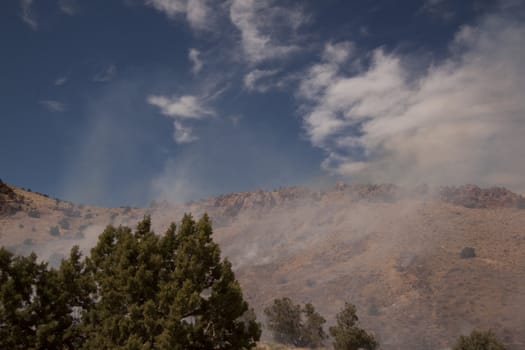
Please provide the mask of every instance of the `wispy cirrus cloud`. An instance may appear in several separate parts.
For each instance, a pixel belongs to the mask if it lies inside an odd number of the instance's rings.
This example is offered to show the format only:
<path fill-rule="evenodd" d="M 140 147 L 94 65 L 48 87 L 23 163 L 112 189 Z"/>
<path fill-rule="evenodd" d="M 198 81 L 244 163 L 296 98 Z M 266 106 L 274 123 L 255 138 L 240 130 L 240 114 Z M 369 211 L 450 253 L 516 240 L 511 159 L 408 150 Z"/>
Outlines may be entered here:
<path fill-rule="evenodd" d="M 112 80 L 116 77 L 117 73 L 117 68 L 115 64 L 111 64 L 96 72 L 92 78 L 92 81 L 101 83 L 106 82 L 108 82 Z"/>
<path fill-rule="evenodd" d="M 188 53 L 188 58 L 192 64 L 192 70 L 193 74 L 197 74 L 201 71 L 203 66 L 203 62 L 201 58 L 200 57 L 200 51 L 194 48 L 190 48 L 190 49 Z"/>
<path fill-rule="evenodd" d="M 35 13 L 34 14 L 33 7 L 34 1 L 32 0 L 21 0 L 19 1 L 21 8 L 21 19 L 30 27 L 34 30 L 38 30 L 38 24 Z"/>
<path fill-rule="evenodd" d="M 67 109 L 64 103 L 54 100 L 42 100 L 38 102 L 50 112 L 63 112 Z"/>
<path fill-rule="evenodd" d="M 297 32 L 303 25 L 307 23 L 309 18 L 300 7 L 295 7 L 291 8 L 279 6 L 272 0 L 232 0 L 229 13 L 231 21 L 240 32 L 240 44 L 245 55 L 246 60 L 251 63 L 258 63 L 269 60 L 283 58 L 288 56 L 295 52 L 300 51 L 300 47 L 297 42 Z"/>
<path fill-rule="evenodd" d="M 61 12 L 67 15 L 72 16 L 76 15 L 79 11 L 79 7 L 78 0 L 59 0 L 58 5 Z"/>
<path fill-rule="evenodd" d="M 61 76 L 57 78 L 56 78 L 54 82 L 52 83 L 56 86 L 61 86 L 66 84 L 69 80 L 70 79 L 66 76 Z"/>
<path fill-rule="evenodd" d="M 522 43 L 525 32 L 525 24 L 494 14 L 473 26 L 464 26 L 458 31 L 452 44 L 448 58 L 430 65 L 424 73 L 415 73 L 405 64 L 403 56 L 377 49 L 371 53 L 368 68 L 355 68 L 352 44 L 339 44 L 327 46 L 323 60 L 311 66 L 301 83 L 298 95 L 302 101 L 304 129 L 312 144 L 325 150 L 327 156 L 322 166 L 328 171 L 362 181 L 451 183 L 476 182 L 480 184 L 502 184 L 518 190 L 525 189 L 523 177 L 525 170 L 525 137 L 525 69 L 522 64 L 525 60 L 525 49 Z"/>
<path fill-rule="evenodd" d="M 243 80 L 244 86 L 247 90 L 251 91 L 264 92 L 268 90 L 268 89 L 272 87 L 271 83 L 267 81 L 269 77 L 270 78 L 274 76 L 279 72 L 275 69 L 264 70 L 256 69 L 249 72 L 245 75 Z"/>
<path fill-rule="evenodd" d="M 175 19 L 179 17 L 185 17 L 192 28 L 199 30 L 204 30 L 209 29 L 212 22 L 212 16 L 213 12 L 211 9 L 211 3 L 207 0 L 146 0 L 146 5 L 150 6 L 163 13 L 170 19 Z"/>

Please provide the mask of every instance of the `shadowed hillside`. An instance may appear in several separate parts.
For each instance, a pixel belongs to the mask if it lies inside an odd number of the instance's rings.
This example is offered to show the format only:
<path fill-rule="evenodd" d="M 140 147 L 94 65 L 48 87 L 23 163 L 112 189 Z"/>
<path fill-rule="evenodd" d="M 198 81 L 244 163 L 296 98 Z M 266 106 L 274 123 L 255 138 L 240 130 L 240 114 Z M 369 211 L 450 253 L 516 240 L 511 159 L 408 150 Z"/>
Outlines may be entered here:
<path fill-rule="evenodd" d="M 287 296 L 299 302 L 312 302 L 330 325 L 346 300 L 355 303 L 364 328 L 376 333 L 384 349 L 446 348 L 461 334 L 469 333 L 473 328 L 492 328 L 511 350 L 525 347 L 525 214 L 523 197 L 502 188 L 482 189 L 472 185 L 432 189 L 422 186 L 409 190 L 392 185 L 339 185 L 327 190 L 296 188 L 230 194 L 184 205 L 174 205 L 164 202 L 155 203 L 149 208 L 104 208 L 76 205 L 4 185 L 0 195 L 0 243 L 21 254 L 34 250 L 54 262 L 75 243 L 88 250 L 107 223 L 134 225 L 144 214 L 151 214 L 156 227 L 163 227 L 186 211 L 199 215 L 207 211 L 215 224 L 215 238 L 232 261 L 246 297 L 262 319 L 262 309 L 275 298 Z M 465 247 L 473 248 L 475 253 L 470 259 L 460 254 Z"/>

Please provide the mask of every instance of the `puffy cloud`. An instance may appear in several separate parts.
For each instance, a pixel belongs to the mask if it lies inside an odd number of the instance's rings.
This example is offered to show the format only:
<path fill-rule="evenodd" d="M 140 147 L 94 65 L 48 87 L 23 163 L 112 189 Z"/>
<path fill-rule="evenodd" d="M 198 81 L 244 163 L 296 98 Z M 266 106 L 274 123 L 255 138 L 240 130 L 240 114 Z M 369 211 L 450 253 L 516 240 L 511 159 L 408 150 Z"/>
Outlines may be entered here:
<path fill-rule="evenodd" d="M 322 166 L 332 172 L 362 181 L 452 183 L 476 182 L 482 184 L 502 184 L 518 190 L 525 190 L 525 136 L 525 69 L 522 63 L 525 59 L 525 24 L 498 16 L 485 17 L 477 26 L 466 26 L 459 30 L 451 44 L 449 58 L 433 64 L 423 73 L 412 72 L 401 55 L 388 53 L 381 49 L 374 50 L 369 57 L 370 63 L 364 70 L 356 63 L 351 44 L 327 45 L 322 61 L 310 67 L 299 87 L 298 96 L 302 100 L 303 124 L 307 135 L 313 144 L 324 149 L 328 155 Z"/>
<path fill-rule="evenodd" d="M 38 23 L 35 15 L 32 8 L 33 4 L 33 0 L 20 0 L 20 4 L 22 11 L 21 16 L 22 20 L 34 30 L 38 29 Z"/>
<path fill-rule="evenodd" d="M 277 6 L 270 0 L 232 0 L 230 8 L 230 19 L 240 32 L 241 36 L 241 45 L 248 61 L 252 63 L 257 63 L 271 59 L 283 58 L 299 50 L 299 46 L 295 42 L 297 30 L 307 22 L 308 18 L 300 8 L 286 8 Z"/>
<path fill-rule="evenodd" d="M 53 100 L 44 100 L 40 101 L 40 104 L 48 110 L 48 111 L 53 112 L 64 112 L 66 108 L 65 104 L 64 104 L 61 102 Z"/>
<path fill-rule="evenodd" d="M 185 16 L 191 27 L 197 29 L 209 29 L 211 13 L 210 6 L 207 0 L 147 0 L 146 4 L 166 14 L 171 19 L 175 19 L 180 16 Z"/>
<path fill-rule="evenodd" d="M 200 53 L 197 49 L 193 48 L 192 47 L 189 51 L 188 56 L 189 59 L 192 64 L 192 71 L 194 74 L 198 74 L 201 70 L 203 66 L 203 62 L 200 58 Z"/>
<path fill-rule="evenodd" d="M 177 97 L 178 96 L 171 97 L 152 95 L 147 98 L 147 102 L 153 105 L 159 107 L 163 115 L 175 118 L 200 119 L 214 114 L 213 111 L 203 106 L 202 102 L 197 97 L 188 95 Z"/>
<path fill-rule="evenodd" d="M 159 108 L 161 114 L 174 119 L 174 140 L 178 143 L 189 143 L 198 140 L 198 137 L 193 134 L 193 130 L 187 123 L 183 123 L 182 120 L 186 120 L 193 119 L 193 120 L 202 119 L 215 115 L 214 111 L 205 107 L 203 102 L 198 98 L 194 96 L 187 95 L 179 97 L 175 96 L 171 97 L 152 95 L 147 98 L 148 103 Z"/>

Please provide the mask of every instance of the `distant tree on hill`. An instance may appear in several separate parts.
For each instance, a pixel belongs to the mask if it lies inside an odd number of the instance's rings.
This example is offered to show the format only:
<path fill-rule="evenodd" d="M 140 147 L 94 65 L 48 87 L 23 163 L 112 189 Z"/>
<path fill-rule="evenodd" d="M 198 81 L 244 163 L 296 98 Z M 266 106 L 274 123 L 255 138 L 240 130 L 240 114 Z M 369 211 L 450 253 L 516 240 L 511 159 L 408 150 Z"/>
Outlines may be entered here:
<path fill-rule="evenodd" d="M 469 336 L 461 336 L 458 340 L 456 344 L 453 349 L 456 350 L 505 350 L 505 348 L 497 339 L 495 335 L 492 331 L 481 331 L 473 330 Z"/>
<path fill-rule="evenodd" d="M 294 304 L 288 297 L 280 299 L 275 299 L 272 305 L 268 307 L 264 310 L 267 320 L 267 325 L 273 334 L 274 340 L 280 343 L 302 347 L 316 348 L 322 346 L 324 340 L 328 337 L 324 331 L 323 326 L 326 321 L 320 314 L 316 312 L 314 306 L 308 302 L 303 308 L 298 304 Z"/>
<path fill-rule="evenodd" d="M 366 332 L 365 330 L 358 327 L 358 318 L 355 306 L 349 303 L 345 303 L 343 310 L 336 315 L 337 322 L 336 326 L 330 327 L 329 331 L 333 339 L 333 346 L 335 350 L 357 350 L 359 349 L 372 350 L 376 349 L 379 345 L 374 336 Z"/>
<path fill-rule="evenodd" d="M 15 257 L 4 249 L 0 248 L 0 349 L 225 349 L 251 349 L 260 336 L 260 328 L 243 297 L 228 260 L 221 259 L 218 245 L 213 242 L 211 222 L 206 214 L 196 223 L 191 216 L 185 215 L 178 230 L 173 223 L 164 235 L 158 236 L 151 229 L 151 220 L 146 216 L 134 232 L 127 227 L 107 227 L 88 258 L 82 260 L 78 248 L 73 248 L 70 257 L 62 261 L 59 269 L 51 269 L 44 263 L 38 263 L 34 253 L 28 257 Z"/>

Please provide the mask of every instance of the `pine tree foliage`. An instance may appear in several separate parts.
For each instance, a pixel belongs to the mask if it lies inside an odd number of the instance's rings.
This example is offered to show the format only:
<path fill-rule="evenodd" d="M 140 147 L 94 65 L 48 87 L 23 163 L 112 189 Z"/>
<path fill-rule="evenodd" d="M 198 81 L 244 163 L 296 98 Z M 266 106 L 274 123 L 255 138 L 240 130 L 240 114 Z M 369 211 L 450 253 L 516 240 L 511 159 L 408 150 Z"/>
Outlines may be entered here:
<path fill-rule="evenodd" d="M 16 257 L 4 249 L 0 249 L 0 348 L 19 349 L 207 349 L 251 349 L 260 336 L 260 327 L 250 312 L 228 260 L 221 259 L 219 246 L 212 241 L 212 225 L 206 214 L 196 223 L 190 215 L 185 215 L 178 230 L 173 223 L 162 237 L 152 231 L 150 218 L 146 217 L 133 232 L 129 227 L 107 227 L 87 258 L 83 259 L 77 247 L 73 248 L 69 258 L 64 260 L 59 269 L 49 269 L 47 264 L 38 262 L 34 253 L 28 257 Z"/>
<path fill-rule="evenodd" d="M 359 350 L 357 349 L 373 350 L 378 347 L 378 343 L 374 337 L 374 336 L 368 333 L 363 329 L 358 327 L 358 318 L 355 306 L 349 303 L 345 303 L 343 310 L 337 314 L 336 319 L 337 321 L 336 326 L 330 327 L 329 331 L 333 339 L 333 346 L 335 350 Z"/>
<path fill-rule="evenodd" d="M 279 343 L 302 347 L 316 348 L 322 346 L 324 341 L 328 337 L 324 331 L 323 326 L 326 321 L 320 314 L 316 312 L 314 306 L 308 302 L 303 308 L 298 304 L 294 304 L 291 299 L 286 297 L 281 299 L 275 299 L 272 305 L 268 307 L 264 310 L 267 320 L 267 326 L 272 332 L 274 340 Z"/>

